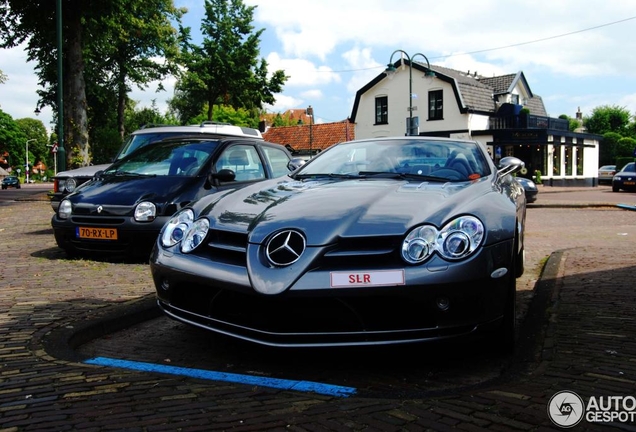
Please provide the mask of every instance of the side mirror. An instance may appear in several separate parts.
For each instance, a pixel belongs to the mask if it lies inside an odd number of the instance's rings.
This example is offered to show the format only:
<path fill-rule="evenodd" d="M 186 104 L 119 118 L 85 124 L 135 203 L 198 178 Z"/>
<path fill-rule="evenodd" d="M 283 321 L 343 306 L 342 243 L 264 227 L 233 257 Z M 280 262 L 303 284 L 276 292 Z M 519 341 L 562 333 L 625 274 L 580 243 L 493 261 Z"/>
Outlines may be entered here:
<path fill-rule="evenodd" d="M 305 160 L 301 158 L 293 158 L 288 162 L 287 167 L 290 171 L 294 171 L 299 168 L 306 163 L 306 160 Z"/>
<path fill-rule="evenodd" d="M 525 167 L 525 163 L 521 160 L 515 157 L 509 156 L 501 159 L 498 168 L 498 174 L 501 178 L 509 174 L 513 174 L 520 171 L 521 169 Z"/>
<path fill-rule="evenodd" d="M 216 172 L 212 172 L 208 175 L 208 179 L 211 183 L 222 182 L 227 182 L 235 180 L 236 176 L 235 171 L 228 169 L 223 169 L 215 173 Z"/>
<path fill-rule="evenodd" d="M 94 175 L 93 178 L 93 179 L 97 179 L 101 178 L 102 175 L 104 171 L 102 170 L 97 171 Z"/>

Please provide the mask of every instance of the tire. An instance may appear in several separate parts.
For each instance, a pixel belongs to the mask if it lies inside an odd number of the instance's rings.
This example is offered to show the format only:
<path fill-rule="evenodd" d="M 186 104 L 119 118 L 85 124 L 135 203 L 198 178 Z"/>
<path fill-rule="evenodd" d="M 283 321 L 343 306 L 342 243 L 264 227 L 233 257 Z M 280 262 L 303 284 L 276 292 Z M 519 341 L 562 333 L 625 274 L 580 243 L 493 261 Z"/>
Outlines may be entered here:
<path fill-rule="evenodd" d="M 516 265 L 518 254 L 513 257 L 511 271 L 509 272 L 506 297 L 502 319 L 500 325 L 495 331 L 492 342 L 495 351 L 502 355 L 507 356 L 513 354 L 515 346 L 516 328 L 516 279 L 515 275 L 517 272 Z M 515 251 L 517 242 L 515 240 Z"/>
<path fill-rule="evenodd" d="M 516 253 L 515 264 L 515 277 L 518 278 L 522 276 L 524 274 L 525 270 L 525 249 L 523 246 L 521 250 L 517 255 Z"/>
<path fill-rule="evenodd" d="M 621 189 L 617 186 L 613 185 L 612 188 L 612 192 L 619 192 L 620 190 Z"/>

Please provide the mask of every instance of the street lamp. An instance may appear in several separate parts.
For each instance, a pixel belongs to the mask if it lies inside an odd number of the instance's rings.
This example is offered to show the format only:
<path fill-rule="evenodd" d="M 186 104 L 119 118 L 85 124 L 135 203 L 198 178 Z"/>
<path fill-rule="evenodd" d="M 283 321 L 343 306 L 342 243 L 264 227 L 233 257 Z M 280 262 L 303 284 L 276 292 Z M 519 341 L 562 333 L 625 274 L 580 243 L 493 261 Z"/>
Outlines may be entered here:
<path fill-rule="evenodd" d="M 25 173 L 26 171 L 26 182 L 28 185 L 29 181 L 29 165 L 28 152 L 29 154 L 28 146 L 29 142 L 33 141 L 37 141 L 37 139 L 28 139 L 26 142 L 26 152 L 25 156 L 26 168 Z"/>
<path fill-rule="evenodd" d="M 425 55 L 421 53 L 415 53 L 411 58 L 405 51 L 398 49 L 391 54 L 390 61 L 385 71 L 388 77 L 391 77 L 396 71 L 395 65 L 393 63 L 393 56 L 398 52 L 407 58 L 409 67 L 409 115 L 407 127 L 407 135 L 417 135 L 413 133 L 414 127 L 413 123 L 414 123 L 413 111 L 417 109 L 417 107 L 413 107 L 412 74 L 412 59 L 419 55 L 423 57 L 426 62 L 425 77 L 435 77 L 435 73 L 431 70 L 429 61 Z"/>
<path fill-rule="evenodd" d="M 313 121 L 314 116 L 313 109 L 310 104 L 306 110 L 306 115 L 310 117 L 310 127 L 309 132 L 310 130 L 309 142 L 310 158 L 314 157 L 313 156 L 313 129 L 312 131 L 314 120 Z"/>

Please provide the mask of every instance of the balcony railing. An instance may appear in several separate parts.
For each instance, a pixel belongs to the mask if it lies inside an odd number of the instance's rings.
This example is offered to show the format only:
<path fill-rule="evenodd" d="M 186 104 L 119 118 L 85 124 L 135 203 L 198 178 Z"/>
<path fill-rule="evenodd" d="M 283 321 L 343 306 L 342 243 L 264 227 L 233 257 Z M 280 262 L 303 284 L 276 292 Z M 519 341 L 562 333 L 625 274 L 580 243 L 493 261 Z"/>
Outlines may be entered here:
<path fill-rule="evenodd" d="M 550 129 L 568 131 L 569 129 L 569 121 L 565 119 L 555 118 L 533 115 L 508 115 L 510 116 L 494 117 L 490 117 L 489 122 L 489 129 Z"/>

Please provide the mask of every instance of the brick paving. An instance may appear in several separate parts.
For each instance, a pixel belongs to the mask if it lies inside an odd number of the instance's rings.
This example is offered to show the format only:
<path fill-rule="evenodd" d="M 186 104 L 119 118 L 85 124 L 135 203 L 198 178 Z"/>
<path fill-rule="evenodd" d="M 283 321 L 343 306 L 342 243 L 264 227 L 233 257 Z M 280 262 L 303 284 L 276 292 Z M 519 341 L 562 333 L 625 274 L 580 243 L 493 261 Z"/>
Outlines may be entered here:
<path fill-rule="evenodd" d="M 516 430 L 527 431 L 559 430 L 547 417 L 547 403 L 558 390 L 573 390 L 586 399 L 592 396 L 636 396 L 636 300 L 633 289 L 636 275 L 632 251 L 636 249 L 636 224 L 630 211 L 607 210 L 599 217 L 608 223 L 592 225 L 578 235 L 565 236 L 559 224 L 576 224 L 573 209 L 549 209 L 548 220 L 528 222 L 545 224 L 545 234 L 528 242 L 551 255 L 533 291 L 520 336 L 520 346 L 505 376 L 480 388 L 422 399 L 339 398 L 280 390 L 83 365 L 65 356 L 52 356 L 66 348 L 47 345 L 50 332 L 65 332 L 69 338 L 81 338 L 84 323 L 132 316 L 127 311 L 143 310 L 154 292 L 147 265 L 68 260 L 55 244 L 49 222 L 52 211 L 46 201 L 29 201 L 0 206 L 0 238 L 2 246 L 0 268 L 0 431 L 114 431 L 197 431 L 220 430 L 245 431 L 265 430 L 282 431 L 412 431 L 425 430 L 454 431 Z M 595 424 L 584 421 L 573 430 L 636 430 L 634 423 Z M 535 285 L 531 270 L 525 284 Z M 530 209 L 529 218 L 539 214 Z"/>

